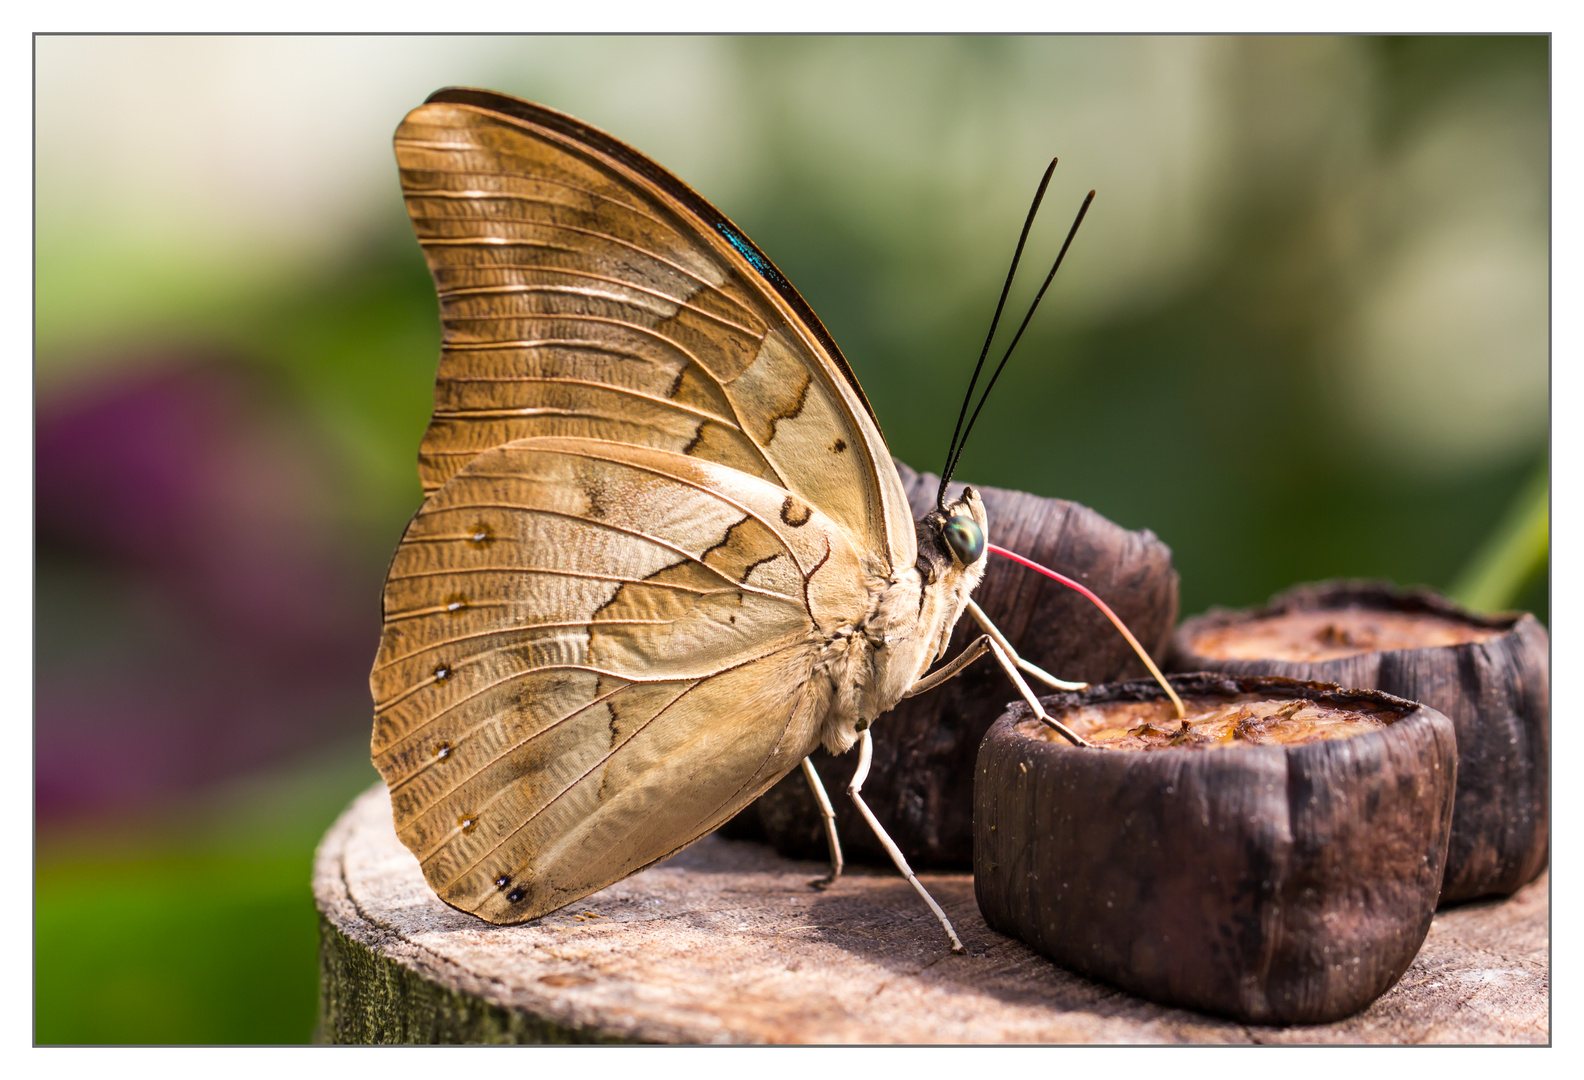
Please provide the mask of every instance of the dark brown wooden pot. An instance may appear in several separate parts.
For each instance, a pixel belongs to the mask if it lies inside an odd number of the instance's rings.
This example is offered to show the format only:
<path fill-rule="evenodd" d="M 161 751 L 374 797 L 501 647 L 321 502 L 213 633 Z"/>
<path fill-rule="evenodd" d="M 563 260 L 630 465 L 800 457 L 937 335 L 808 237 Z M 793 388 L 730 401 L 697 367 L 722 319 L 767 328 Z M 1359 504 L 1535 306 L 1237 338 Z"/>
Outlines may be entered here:
<path fill-rule="evenodd" d="M 1539 874 L 1548 856 L 1549 751 L 1548 634 L 1528 613 L 1480 617 L 1427 590 L 1401 590 L 1384 583 L 1337 581 L 1297 587 L 1273 598 L 1265 607 L 1243 611 L 1215 610 L 1184 622 L 1176 634 L 1171 664 L 1174 670 L 1276 675 L 1378 689 L 1429 705 L 1453 719 L 1459 748 L 1458 790 L 1441 903 L 1512 893 Z M 1425 638 L 1483 638 L 1450 643 L 1410 645 Z"/>
<path fill-rule="evenodd" d="M 863 790 L 865 800 L 915 868 L 966 868 L 972 864 L 973 759 L 985 731 L 1018 693 L 992 659 L 986 656 L 955 679 L 923 696 L 907 700 L 874 722 L 874 763 Z M 1165 653 L 1178 608 L 1178 580 L 1169 549 L 1148 530 L 1128 531 L 1078 503 L 976 485 L 985 503 L 991 541 L 1083 582 L 1107 602 L 1158 660 Z M 993 554 L 975 599 L 1023 657 L 1063 680 L 1098 682 L 1145 673 L 1142 665 L 1121 636 L 1089 601 L 1070 589 Z M 768 840 L 782 855 L 824 860 L 828 850 L 818 810 L 801 771 L 797 769 L 721 830 L 727 836 Z M 834 804 L 845 855 L 849 860 L 891 866 L 891 861 L 842 791 L 856 766 L 855 752 L 838 759 L 818 750 L 812 757 Z M 932 508 L 940 478 L 896 462 L 916 517 Z M 952 657 L 981 634 L 978 624 L 963 616 L 946 655 Z M 950 498 L 962 488 L 953 483 Z"/>
<path fill-rule="evenodd" d="M 1171 679 L 1184 698 L 1227 699 L 1249 694 L 1385 713 L 1393 722 L 1363 734 L 1297 745 L 1185 746 L 1143 751 L 1080 748 L 1048 738 L 1021 702 L 994 723 L 980 747 L 975 778 L 975 892 L 988 926 L 1020 939 L 1060 964 L 1154 1000 L 1259 1023 L 1315 1023 L 1351 1015 L 1392 986 L 1411 962 L 1430 928 L 1447 848 L 1456 771 L 1456 749 L 1451 720 L 1430 708 L 1384 694 L 1285 680 L 1202 674 Z M 1136 681 L 1041 699 L 1058 720 L 1087 705 L 1118 701 L 1162 702 L 1164 695 L 1153 682 Z"/>

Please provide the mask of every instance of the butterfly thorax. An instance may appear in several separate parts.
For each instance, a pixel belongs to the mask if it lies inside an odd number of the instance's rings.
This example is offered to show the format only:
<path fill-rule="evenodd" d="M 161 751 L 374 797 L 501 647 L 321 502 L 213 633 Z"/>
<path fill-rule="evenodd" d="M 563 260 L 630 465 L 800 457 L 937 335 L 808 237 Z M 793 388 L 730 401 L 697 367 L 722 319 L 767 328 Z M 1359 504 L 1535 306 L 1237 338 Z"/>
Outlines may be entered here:
<path fill-rule="evenodd" d="M 829 640 L 820 666 L 832 683 L 831 705 L 820 731 L 822 744 L 832 753 L 844 753 L 877 717 L 893 708 L 908 690 L 945 652 L 956 624 L 986 568 L 984 555 L 965 565 L 943 538 L 943 525 L 954 516 L 967 514 L 987 533 L 987 519 L 981 499 L 971 487 L 944 511 L 933 510 L 916 521 L 918 558 L 915 564 L 876 584 L 871 606 L 862 619 L 838 630 Z"/>

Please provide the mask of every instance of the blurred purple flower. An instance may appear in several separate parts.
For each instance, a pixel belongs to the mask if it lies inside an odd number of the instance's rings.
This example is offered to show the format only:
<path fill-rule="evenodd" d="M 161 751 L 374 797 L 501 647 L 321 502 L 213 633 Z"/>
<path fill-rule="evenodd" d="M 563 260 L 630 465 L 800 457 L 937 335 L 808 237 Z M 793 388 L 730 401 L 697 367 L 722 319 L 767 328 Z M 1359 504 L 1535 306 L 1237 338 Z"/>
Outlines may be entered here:
<path fill-rule="evenodd" d="M 303 420 L 261 375 L 236 366 L 208 363 L 168 366 L 97 384 L 41 407 L 36 426 L 37 631 L 36 796 L 40 819 L 103 812 L 177 796 L 367 728 L 366 672 L 378 635 L 379 562 L 360 553 L 336 511 L 339 474 Z"/>

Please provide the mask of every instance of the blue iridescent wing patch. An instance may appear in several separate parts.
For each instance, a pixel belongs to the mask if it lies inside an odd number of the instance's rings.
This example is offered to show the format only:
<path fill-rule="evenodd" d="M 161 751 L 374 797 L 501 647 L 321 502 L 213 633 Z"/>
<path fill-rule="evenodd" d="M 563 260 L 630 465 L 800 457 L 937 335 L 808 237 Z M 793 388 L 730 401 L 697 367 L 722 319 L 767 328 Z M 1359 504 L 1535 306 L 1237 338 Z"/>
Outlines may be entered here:
<path fill-rule="evenodd" d="M 745 238 L 724 221 L 716 221 L 715 225 L 717 229 L 762 276 L 774 284 L 782 284 L 782 278 L 764 256 Z"/>

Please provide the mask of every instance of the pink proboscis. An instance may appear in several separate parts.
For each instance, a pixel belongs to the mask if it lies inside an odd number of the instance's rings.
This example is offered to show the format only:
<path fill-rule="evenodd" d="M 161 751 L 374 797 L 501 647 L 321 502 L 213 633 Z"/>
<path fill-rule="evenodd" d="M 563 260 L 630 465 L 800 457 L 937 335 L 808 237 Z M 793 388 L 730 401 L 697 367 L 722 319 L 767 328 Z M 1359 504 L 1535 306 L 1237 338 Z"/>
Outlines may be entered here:
<path fill-rule="evenodd" d="M 1124 623 L 1103 600 L 1081 583 L 1022 556 L 993 544 L 987 543 L 988 550 L 1057 581 L 1079 592 L 1095 604 L 1125 638 L 1172 701 L 1179 719 L 1185 718 L 1185 710 L 1181 699 L 1165 678 L 1151 658 Z"/>

